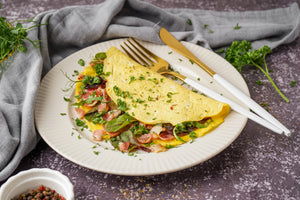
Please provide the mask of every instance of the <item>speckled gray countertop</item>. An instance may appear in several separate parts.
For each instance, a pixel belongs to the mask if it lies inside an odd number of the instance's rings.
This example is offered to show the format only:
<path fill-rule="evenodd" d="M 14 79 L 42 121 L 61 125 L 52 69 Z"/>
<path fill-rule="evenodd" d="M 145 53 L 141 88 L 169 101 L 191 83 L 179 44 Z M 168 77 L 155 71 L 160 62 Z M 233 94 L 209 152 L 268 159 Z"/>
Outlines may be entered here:
<path fill-rule="evenodd" d="M 249 121 L 239 137 L 225 150 L 211 159 L 199 165 L 177 172 L 163 175 L 142 177 L 131 177 L 111 175 L 84 168 L 62 157 L 41 140 L 34 151 L 24 158 L 15 173 L 35 167 L 41 168 L 46 167 L 58 170 L 69 177 L 75 188 L 75 195 L 77 200 L 86 199 L 244 199 L 280 199 L 293 200 L 300 199 L 300 138 L 299 134 L 300 128 L 300 77 L 300 38 L 298 37 L 293 43 L 276 48 L 271 55 L 267 57 L 268 66 L 273 70 L 272 77 L 278 86 L 290 100 L 290 103 L 284 102 L 277 94 L 267 79 L 260 71 L 253 68 L 247 68 L 243 72 L 252 97 L 257 103 L 267 103 L 270 113 L 275 116 L 293 132 L 291 138 L 275 134 L 251 121 Z M 279 1 L 271 0 L 203 0 L 199 1 L 189 0 L 148 0 L 146 1 L 163 8 L 173 7 L 215 10 L 220 11 L 235 11 L 260 10 L 290 6 L 296 0 L 283 0 Z M 11 20 L 30 18 L 43 11 L 60 8 L 70 5 L 96 4 L 102 2 L 101 0 L 39 0 L 17 0 L 9 1 L 3 0 L 1 14 Z M 294 87 L 290 86 L 291 81 L 298 81 Z M 257 85 L 256 80 L 261 80 L 264 85 Z"/>

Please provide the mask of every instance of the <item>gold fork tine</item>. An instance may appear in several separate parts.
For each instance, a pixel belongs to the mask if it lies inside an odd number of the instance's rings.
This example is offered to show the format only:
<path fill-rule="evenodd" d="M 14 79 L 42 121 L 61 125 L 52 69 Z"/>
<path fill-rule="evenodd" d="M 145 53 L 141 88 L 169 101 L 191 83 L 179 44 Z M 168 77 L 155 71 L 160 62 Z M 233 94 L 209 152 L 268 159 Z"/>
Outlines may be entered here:
<path fill-rule="evenodd" d="M 136 59 L 134 59 L 136 58 L 132 56 L 129 51 L 128 52 L 126 48 L 125 48 L 121 45 L 120 44 L 121 47 L 128 56 L 135 61 L 139 63 L 140 62 Z"/>
<path fill-rule="evenodd" d="M 138 42 L 133 38 L 131 37 L 129 38 L 133 41 L 144 51 L 154 59 L 157 61 L 158 57 L 159 56 L 157 56 L 150 51 Z"/>
<path fill-rule="evenodd" d="M 145 53 L 143 52 L 137 47 L 129 40 L 127 40 L 136 51 L 137 49 L 137 53 L 138 51 L 140 55 L 151 64 L 153 64 L 153 60 L 155 60 L 157 62 L 154 58 L 151 59 L 153 59 L 152 61 L 149 57 L 152 55 L 145 55 Z"/>
<path fill-rule="evenodd" d="M 141 61 L 139 62 L 140 61 L 136 61 L 143 65 L 149 65 L 147 61 L 144 59 L 133 49 L 125 42 L 124 43 L 129 50 Z"/>

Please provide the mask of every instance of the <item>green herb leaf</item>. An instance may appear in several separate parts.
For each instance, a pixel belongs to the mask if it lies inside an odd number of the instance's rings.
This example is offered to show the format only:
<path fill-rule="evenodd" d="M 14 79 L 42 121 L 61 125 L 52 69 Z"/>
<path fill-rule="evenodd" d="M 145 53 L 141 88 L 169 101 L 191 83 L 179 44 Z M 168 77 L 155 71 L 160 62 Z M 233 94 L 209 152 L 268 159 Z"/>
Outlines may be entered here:
<path fill-rule="evenodd" d="M 32 40 L 27 37 L 27 32 L 31 30 L 36 27 L 43 25 L 47 25 L 45 24 L 36 24 L 30 27 L 26 28 L 24 28 L 20 22 L 21 21 L 32 22 L 37 23 L 31 20 L 18 20 L 18 22 L 15 27 L 13 22 L 8 22 L 5 18 L 0 16 L 0 60 L 2 60 L 6 58 L 14 51 L 19 51 L 26 52 L 27 50 L 24 40 L 26 40 L 30 42 L 34 47 L 39 47 L 39 41 L 37 40 Z"/>
<path fill-rule="evenodd" d="M 196 132 L 192 131 L 189 133 L 189 137 L 192 139 L 198 138 L 197 137 L 197 136 Z"/>
<path fill-rule="evenodd" d="M 103 60 L 107 57 L 105 52 L 99 52 L 101 53 L 97 53 L 95 56 L 95 59 L 99 60 Z"/>
<path fill-rule="evenodd" d="M 79 59 L 78 62 L 79 65 L 84 66 L 85 65 L 85 61 L 83 59 Z"/>
<path fill-rule="evenodd" d="M 84 117 L 85 119 L 92 122 L 92 123 L 96 124 L 101 123 L 99 124 L 104 124 L 107 122 L 103 120 L 102 115 L 106 112 L 100 113 L 97 111 L 95 112 L 86 114 Z"/>
<path fill-rule="evenodd" d="M 271 83 L 280 96 L 287 102 L 289 102 L 289 100 L 278 88 L 270 76 L 267 64 L 265 59 L 266 55 L 272 52 L 271 48 L 267 46 L 264 46 L 259 49 L 252 49 L 252 43 L 245 40 L 241 41 L 233 41 L 231 45 L 226 51 L 225 55 L 225 59 L 231 63 L 239 72 L 241 72 L 243 67 L 247 65 L 251 65 L 256 67 L 262 71 Z"/>
<path fill-rule="evenodd" d="M 290 86 L 293 87 L 296 85 L 296 81 L 291 81 Z"/>
<path fill-rule="evenodd" d="M 67 103 L 68 102 L 71 100 L 68 98 L 64 97 L 64 99 Z"/>
<path fill-rule="evenodd" d="M 240 24 L 238 22 L 234 28 L 236 30 L 240 29 L 242 27 L 238 25 Z"/>
<path fill-rule="evenodd" d="M 119 116 L 119 117 L 107 122 L 105 126 L 106 131 L 111 132 L 115 132 L 126 126 L 131 123 L 135 121 L 135 119 L 129 115 L 125 113 L 125 114 Z"/>
<path fill-rule="evenodd" d="M 262 81 L 258 80 L 256 82 L 257 85 L 262 85 L 263 84 Z"/>
<path fill-rule="evenodd" d="M 120 100 L 122 99 L 117 99 L 117 105 L 119 110 L 123 111 L 127 111 L 128 109 L 125 101 Z"/>
<path fill-rule="evenodd" d="M 139 124 L 141 123 L 137 122 L 139 121 L 135 122 L 133 127 L 129 129 L 133 132 L 133 133 L 135 136 L 139 136 L 144 134 L 148 134 L 149 132 L 148 128 L 147 130 L 145 126 Z"/>

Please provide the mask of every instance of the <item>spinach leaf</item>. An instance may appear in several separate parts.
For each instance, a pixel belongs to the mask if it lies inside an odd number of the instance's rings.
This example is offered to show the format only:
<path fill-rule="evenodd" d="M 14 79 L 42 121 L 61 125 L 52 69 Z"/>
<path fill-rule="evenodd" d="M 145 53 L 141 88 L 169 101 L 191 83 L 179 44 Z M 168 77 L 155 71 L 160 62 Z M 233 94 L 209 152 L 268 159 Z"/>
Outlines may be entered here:
<path fill-rule="evenodd" d="M 131 123 L 135 121 L 135 119 L 127 114 L 126 113 L 124 114 L 119 116 L 119 117 L 107 122 L 105 126 L 106 131 L 111 132 L 115 132 L 126 126 Z"/>

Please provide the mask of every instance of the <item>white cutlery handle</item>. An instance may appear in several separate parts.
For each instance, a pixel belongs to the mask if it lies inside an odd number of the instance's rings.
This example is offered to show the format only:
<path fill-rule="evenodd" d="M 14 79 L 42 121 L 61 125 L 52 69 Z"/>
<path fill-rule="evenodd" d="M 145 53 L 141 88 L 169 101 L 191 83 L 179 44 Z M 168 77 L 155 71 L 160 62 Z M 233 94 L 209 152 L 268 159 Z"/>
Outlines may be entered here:
<path fill-rule="evenodd" d="M 219 75 L 217 74 L 216 74 L 212 77 L 223 86 L 230 92 L 238 99 L 240 100 L 257 114 L 277 127 L 282 130 L 286 136 L 290 136 L 291 134 L 290 130 L 289 130 L 283 125 L 275 118 L 268 112 L 253 100 L 248 96 L 241 91 L 232 84 Z"/>
<path fill-rule="evenodd" d="M 187 78 L 183 81 L 198 90 L 204 93 L 208 96 L 216 100 L 229 104 L 231 108 L 232 109 L 241 114 L 245 116 L 259 124 L 279 134 L 281 134 L 283 131 L 277 127 L 265 120 L 256 115 L 248 110 L 244 108 L 238 104 L 224 97 L 208 88 L 189 78 Z"/>

